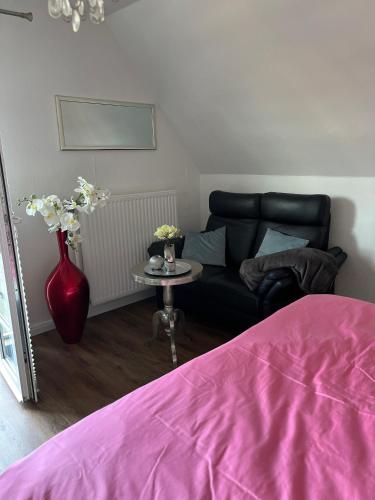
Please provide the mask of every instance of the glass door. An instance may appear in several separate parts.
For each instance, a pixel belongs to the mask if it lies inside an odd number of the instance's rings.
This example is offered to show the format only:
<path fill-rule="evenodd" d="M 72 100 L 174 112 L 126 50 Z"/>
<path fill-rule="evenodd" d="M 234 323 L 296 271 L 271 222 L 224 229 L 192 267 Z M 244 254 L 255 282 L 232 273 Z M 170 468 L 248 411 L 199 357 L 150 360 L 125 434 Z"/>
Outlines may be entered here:
<path fill-rule="evenodd" d="M 33 361 L 31 341 L 27 313 L 17 241 L 17 233 L 14 224 L 21 221 L 11 214 L 2 155 L 0 150 L 0 372 L 19 401 L 36 400 L 37 396 L 35 371 Z"/>

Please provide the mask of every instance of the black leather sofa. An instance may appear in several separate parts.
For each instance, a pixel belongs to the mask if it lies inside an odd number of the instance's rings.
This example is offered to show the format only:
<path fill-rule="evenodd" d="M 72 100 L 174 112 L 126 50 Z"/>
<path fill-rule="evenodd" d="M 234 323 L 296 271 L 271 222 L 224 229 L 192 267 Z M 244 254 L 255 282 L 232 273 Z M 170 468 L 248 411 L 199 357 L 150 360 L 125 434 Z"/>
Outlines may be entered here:
<path fill-rule="evenodd" d="M 239 268 L 243 260 L 255 256 L 267 229 L 272 228 L 284 233 L 308 239 L 310 247 L 327 250 L 328 246 L 330 226 L 330 198 L 325 195 L 304 195 L 280 193 L 250 194 L 243 194 L 215 191 L 210 194 L 209 202 L 210 214 L 205 231 L 210 231 L 226 225 L 226 267 L 204 266 L 202 278 L 198 281 L 188 285 L 175 287 L 175 305 L 186 311 L 193 311 L 207 315 L 212 320 L 227 323 L 234 330 L 241 330 L 248 327 L 304 295 L 298 287 L 295 277 L 289 269 L 283 268 L 271 271 L 266 276 L 255 293 L 250 292 L 239 276 Z M 335 256 L 339 267 L 345 261 L 346 255 L 338 246 L 327 251 Z M 150 255 L 163 254 L 163 244 L 155 241 L 148 250 Z M 177 257 L 181 257 L 184 242 L 183 238 L 175 240 Z M 162 305 L 161 290 L 157 290 L 158 306 Z"/>

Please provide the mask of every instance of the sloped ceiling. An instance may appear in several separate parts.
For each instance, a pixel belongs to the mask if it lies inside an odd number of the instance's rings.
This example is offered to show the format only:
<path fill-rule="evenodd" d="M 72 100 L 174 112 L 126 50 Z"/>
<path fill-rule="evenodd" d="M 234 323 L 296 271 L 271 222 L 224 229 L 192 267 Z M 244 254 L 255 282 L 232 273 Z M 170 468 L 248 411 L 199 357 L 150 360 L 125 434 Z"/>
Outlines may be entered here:
<path fill-rule="evenodd" d="M 121 9 L 133 3 L 138 0 L 106 0 L 105 5 L 105 11 L 106 15 L 108 15 Z"/>
<path fill-rule="evenodd" d="M 202 173 L 239 173 L 317 175 L 375 175 L 375 3 L 371 0 L 282 0 L 140 0 L 108 17 L 108 22 L 119 43 L 137 65 L 140 72 L 152 85 L 156 100 L 175 127 Z"/>

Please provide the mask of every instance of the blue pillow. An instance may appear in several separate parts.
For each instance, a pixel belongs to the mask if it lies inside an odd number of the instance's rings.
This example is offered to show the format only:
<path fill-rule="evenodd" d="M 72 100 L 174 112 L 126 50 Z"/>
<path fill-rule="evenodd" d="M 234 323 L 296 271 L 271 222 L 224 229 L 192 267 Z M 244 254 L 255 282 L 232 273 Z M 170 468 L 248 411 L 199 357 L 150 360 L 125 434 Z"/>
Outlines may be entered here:
<path fill-rule="evenodd" d="M 225 258 L 226 226 L 216 229 L 217 230 L 201 233 L 187 232 L 185 235 L 185 241 L 182 253 L 182 258 L 196 261 L 202 264 L 218 266 L 226 266 Z"/>
<path fill-rule="evenodd" d="M 255 257 L 258 257 L 287 250 L 305 247 L 309 244 L 309 240 L 303 239 L 298 237 L 292 236 L 276 231 L 272 229 L 268 228 L 265 235 L 260 247 Z"/>

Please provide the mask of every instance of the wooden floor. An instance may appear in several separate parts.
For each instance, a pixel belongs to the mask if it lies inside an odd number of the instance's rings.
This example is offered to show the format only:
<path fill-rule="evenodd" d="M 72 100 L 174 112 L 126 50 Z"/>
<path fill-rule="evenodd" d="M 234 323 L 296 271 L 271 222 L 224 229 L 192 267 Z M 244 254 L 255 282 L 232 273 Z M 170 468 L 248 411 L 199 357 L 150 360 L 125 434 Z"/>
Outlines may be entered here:
<path fill-rule="evenodd" d="M 158 340 L 150 346 L 145 344 L 151 333 L 151 318 L 155 308 L 154 300 L 148 300 L 97 316 L 88 320 L 84 337 L 80 344 L 72 345 L 64 344 L 56 332 L 50 332 L 33 337 L 39 388 L 39 402 L 35 404 L 28 403 L 23 405 L 18 404 L 0 376 L 0 471 L 4 470 L 7 466 L 30 452 L 49 438 L 89 414 L 137 388 L 166 373 L 172 369 L 168 337 Z M 229 333 L 220 328 L 206 325 L 199 320 L 187 317 L 187 328 L 193 336 L 193 342 L 182 336 L 178 343 L 179 362 L 183 363 L 216 347 L 229 339 Z"/>

